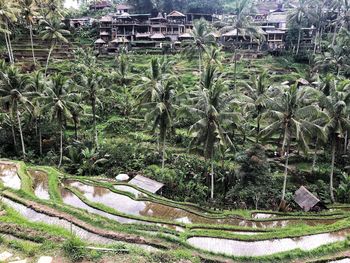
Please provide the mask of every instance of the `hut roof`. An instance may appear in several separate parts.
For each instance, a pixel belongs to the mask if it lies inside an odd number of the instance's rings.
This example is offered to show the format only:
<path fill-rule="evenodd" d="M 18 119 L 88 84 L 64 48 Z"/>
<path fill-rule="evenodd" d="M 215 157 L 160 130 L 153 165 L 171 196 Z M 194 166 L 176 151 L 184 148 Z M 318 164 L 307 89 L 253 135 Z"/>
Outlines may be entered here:
<path fill-rule="evenodd" d="M 129 181 L 129 184 L 137 186 L 152 193 L 155 193 L 165 185 L 163 184 L 148 178 L 140 175 L 136 175 L 133 179 Z"/>
<path fill-rule="evenodd" d="M 150 19 L 152 20 L 166 20 L 161 12 L 159 12 L 157 16 L 158 17 L 154 17 Z"/>
<path fill-rule="evenodd" d="M 125 4 L 118 4 L 116 7 L 117 10 L 129 10 L 133 9 L 133 7 L 129 5 Z"/>
<path fill-rule="evenodd" d="M 103 36 L 107 36 L 111 33 L 104 31 L 99 33 L 101 34 L 99 35 Z"/>
<path fill-rule="evenodd" d="M 129 13 L 125 12 L 123 13 L 119 16 L 118 17 L 118 18 L 127 19 L 131 19 L 131 17 Z"/>
<path fill-rule="evenodd" d="M 127 38 L 123 37 L 119 37 L 115 38 L 115 39 L 110 42 L 112 43 L 129 43 L 129 40 Z"/>
<path fill-rule="evenodd" d="M 100 22 L 111 22 L 112 21 L 112 17 L 110 16 L 103 16 L 100 20 Z"/>
<path fill-rule="evenodd" d="M 295 202 L 306 212 L 313 208 L 316 204 L 320 202 L 321 201 L 303 186 L 301 186 L 295 193 L 294 198 Z"/>
<path fill-rule="evenodd" d="M 99 38 L 101 39 L 98 39 L 93 43 L 98 44 L 105 44 L 106 43 L 103 39 Z"/>
<path fill-rule="evenodd" d="M 137 33 L 136 36 L 136 38 L 148 38 L 152 35 L 149 33 Z"/>
<path fill-rule="evenodd" d="M 178 11 L 173 11 L 168 15 L 166 16 L 168 17 L 186 17 L 184 14 Z"/>
<path fill-rule="evenodd" d="M 185 33 L 183 34 L 182 34 L 178 37 L 183 38 L 193 38 L 193 36 L 189 33 Z"/>
<path fill-rule="evenodd" d="M 165 39 L 165 36 L 161 33 L 156 33 L 154 34 L 149 38 L 154 39 Z"/>

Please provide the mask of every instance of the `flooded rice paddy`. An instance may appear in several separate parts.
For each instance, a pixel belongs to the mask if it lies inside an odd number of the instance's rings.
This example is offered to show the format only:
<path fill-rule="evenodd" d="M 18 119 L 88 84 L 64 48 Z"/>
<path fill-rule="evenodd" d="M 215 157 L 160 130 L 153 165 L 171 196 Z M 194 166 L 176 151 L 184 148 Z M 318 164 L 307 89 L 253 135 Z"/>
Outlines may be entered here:
<path fill-rule="evenodd" d="M 33 184 L 34 192 L 37 197 L 41 199 L 49 200 L 50 199 L 48 183 L 48 177 L 47 173 L 39 170 L 28 169 L 28 173 L 29 173 L 33 180 Z"/>
<path fill-rule="evenodd" d="M 21 188 L 21 181 L 18 175 L 17 174 L 17 168 L 15 164 L 1 163 L 0 164 L 0 179 L 5 187 L 8 187 L 13 189 L 18 190 Z"/>
<path fill-rule="evenodd" d="M 287 238 L 257 241 L 242 241 L 225 239 L 206 237 L 192 237 L 187 240 L 193 247 L 209 251 L 214 253 L 225 254 L 231 256 L 264 256 L 296 249 L 300 249 L 304 251 L 309 251 L 323 245 L 345 240 L 347 235 L 350 233 L 350 230 L 336 231 L 338 232 L 320 234 L 305 236 L 294 238 Z"/>

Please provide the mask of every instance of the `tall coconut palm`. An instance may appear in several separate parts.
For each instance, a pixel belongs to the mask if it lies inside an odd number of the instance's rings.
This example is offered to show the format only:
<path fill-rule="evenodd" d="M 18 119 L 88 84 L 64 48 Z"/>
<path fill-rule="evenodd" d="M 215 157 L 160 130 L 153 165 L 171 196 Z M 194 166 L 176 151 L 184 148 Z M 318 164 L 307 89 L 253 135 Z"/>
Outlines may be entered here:
<path fill-rule="evenodd" d="M 62 163 L 63 153 L 63 142 L 65 123 L 68 120 L 72 118 L 72 108 L 77 108 L 80 106 L 74 102 L 77 94 L 70 92 L 69 87 L 69 83 L 66 77 L 58 74 L 52 77 L 44 91 L 44 96 L 42 97 L 43 103 L 43 112 L 50 113 L 51 119 L 57 122 L 60 132 L 60 156 L 59 160 L 58 167 L 60 167 Z"/>
<path fill-rule="evenodd" d="M 198 119 L 190 128 L 190 133 L 193 138 L 191 145 L 195 144 L 203 146 L 203 154 L 206 160 L 210 162 L 211 169 L 210 173 L 211 179 L 211 190 L 210 197 L 214 199 L 214 162 L 216 149 L 225 148 L 232 146 L 232 143 L 226 132 L 225 127 L 234 123 L 238 123 L 240 116 L 237 112 L 232 111 L 231 107 L 234 98 L 232 94 L 224 83 L 216 66 L 212 64 L 208 64 L 205 68 L 202 74 L 200 83 L 196 91 L 192 93 L 190 98 L 191 106 L 187 107 L 187 112 Z"/>
<path fill-rule="evenodd" d="M 268 75 L 266 70 L 260 74 L 256 76 L 252 76 L 250 82 L 243 82 L 243 86 L 240 90 L 242 94 L 246 95 L 249 99 L 246 102 L 246 107 L 252 110 L 253 117 L 257 118 L 256 119 L 256 142 L 259 143 L 259 137 L 261 129 L 260 125 L 263 112 L 266 110 L 266 105 L 269 100 L 269 97 L 267 93 L 269 85 L 267 79 Z"/>
<path fill-rule="evenodd" d="M 337 144 L 341 136 L 345 136 L 345 134 L 350 132 L 350 121 L 348 118 L 347 106 L 346 101 L 346 94 L 342 93 L 337 90 L 337 84 L 335 79 L 335 82 L 333 88 L 328 96 L 323 95 L 320 99 L 320 105 L 327 113 L 329 117 L 329 122 L 325 125 L 328 132 L 328 135 L 331 146 L 331 161 L 330 184 L 330 195 L 332 202 L 335 202 L 333 180 L 334 182 L 334 173 L 336 150 Z"/>
<path fill-rule="evenodd" d="M 188 57 L 193 58 L 194 56 L 198 56 L 198 62 L 199 72 L 201 75 L 202 69 L 202 59 L 207 47 L 216 44 L 214 35 L 213 34 L 213 29 L 206 20 L 202 18 L 202 19 L 194 21 L 193 29 L 191 32 L 192 40 L 190 40 L 187 46 L 184 50 L 184 52 Z"/>
<path fill-rule="evenodd" d="M 299 52 L 302 35 L 302 26 L 305 21 L 309 15 L 309 1 L 307 0 L 299 0 L 298 3 L 297 7 L 291 10 L 289 14 L 288 21 L 290 23 L 292 23 L 296 25 L 298 29 L 298 37 L 296 50 L 296 54 L 297 56 Z"/>
<path fill-rule="evenodd" d="M 40 26 L 43 28 L 41 32 L 42 38 L 44 40 L 46 40 L 50 42 L 50 48 L 47 59 L 45 70 L 45 76 L 47 75 L 47 71 L 51 55 L 53 51 L 57 44 L 61 42 L 65 43 L 69 42 L 67 38 L 65 36 L 70 34 L 70 32 L 61 28 L 65 25 L 58 19 L 53 19 L 49 21 L 43 20 L 40 21 Z"/>
<path fill-rule="evenodd" d="M 26 86 L 28 82 L 28 78 L 18 72 L 20 71 L 14 66 L 10 66 L 5 72 L 1 71 L 0 74 L 0 101 L 6 110 L 10 111 L 13 122 L 11 123 L 15 123 L 14 119 L 16 118 L 21 141 L 22 151 L 24 160 L 26 156 L 26 150 L 25 146 L 23 133 L 22 129 L 21 114 L 24 110 L 25 111 L 31 112 L 32 105 L 27 97 L 26 90 Z"/>
<path fill-rule="evenodd" d="M 261 133 L 265 138 L 270 138 L 272 134 L 278 133 L 282 135 L 283 140 L 281 150 L 281 155 L 285 157 L 285 166 L 283 187 L 281 200 L 283 203 L 285 199 L 289 159 L 289 153 L 292 141 L 292 139 L 295 139 L 301 149 L 306 151 L 308 148 L 308 140 L 316 135 L 323 139 L 326 137 L 324 129 L 313 121 L 318 119 L 322 116 L 322 112 L 314 103 L 318 96 L 315 89 L 311 88 L 303 87 L 303 89 L 298 89 L 296 84 L 291 86 L 281 87 L 279 91 L 274 98 L 269 101 L 267 111 L 262 115 L 272 123 L 262 130 Z"/>
<path fill-rule="evenodd" d="M 153 122 L 153 132 L 159 126 L 159 140 L 162 144 L 162 169 L 164 169 L 165 162 L 165 158 L 166 138 L 168 130 L 171 128 L 172 124 L 173 115 L 175 98 L 176 94 L 176 78 L 168 78 L 170 79 L 160 82 L 156 87 L 156 96 L 154 100 L 148 103 L 144 103 L 143 105 L 149 112 L 145 115 L 145 119 L 146 123 Z"/>
<path fill-rule="evenodd" d="M 29 29 L 30 38 L 32 51 L 33 61 L 34 64 L 36 64 L 35 54 L 34 50 L 33 35 L 33 31 L 34 17 L 38 15 L 37 8 L 35 1 L 36 0 L 20 0 L 19 2 L 21 10 L 27 25 Z"/>
<path fill-rule="evenodd" d="M 264 36 L 263 32 L 260 27 L 256 25 L 249 15 L 250 14 L 252 1 L 250 0 L 239 0 L 235 1 L 235 5 L 234 10 L 235 15 L 216 24 L 216 25 L 220 30 L 221 33 L 225 33 L 231 31 L 235 33 L 234 60 L 234 82 L 236 85 L 237 65 L 237 52 L 238 46 L 235 45 L 238 41 L 238 36 L 241 35 L 257 40 L 263 40 Z"/>
<path fill-rule="evenodd" d="M 154 102 L 157 97 L 157 87 L 161 81 L 166 79 L 170 75 L 172 75 L 172 62 L 165 57 L 161 58 L 154 57 L 151 61 L 149 70 L 145 75 L 141 77 L 140 92 L 138 98 L 141 103 Z"/>
<path fill-rule="evenodd" d="M 14 64 L 14 59 L 12 47 L 11 42 L 11 32 L 9 28 L 9 24 L 17 21 L 17 17 L 19 13 L 17 2 L 13 0 L 0 0 L 0 32 L 4 34 L 4 36 L 10 62 Z"/>
<path fill-rule="evenodd" d="M 29 93 L 34 108 L 33 109 L 32 115 L 33 115 L 37 131 L 38 138 L 39 144 L 39 152 L 41 156 L 42 154 L 42 128 L 41 128 L 44 115 L 42 109 L 42 103 L 41 98 L 47 84 L 47 80 L 44 77 L 41 71 L 37 71 L 33 73 L 32 73 L 30 77 L 29 83 L 26 88 Z"/>
<path fill-rule="evenodd" d="M 98 144 L 97 121 L 97 117 L 96 110 L 97 104 L 101 104 L 99 97 L 106 92 L 106 89 L 104 88 L 103 81 L 104 78 L 102 74 L 94 69 L 86 71 L 84 74 L 77 76 L 76 82 L 78 86 L 79 91 L 82 95 L 83 100 L 90 104 L 92 111 L 93 124 L 94 142 L 96 148 L 98 148 Z"/>

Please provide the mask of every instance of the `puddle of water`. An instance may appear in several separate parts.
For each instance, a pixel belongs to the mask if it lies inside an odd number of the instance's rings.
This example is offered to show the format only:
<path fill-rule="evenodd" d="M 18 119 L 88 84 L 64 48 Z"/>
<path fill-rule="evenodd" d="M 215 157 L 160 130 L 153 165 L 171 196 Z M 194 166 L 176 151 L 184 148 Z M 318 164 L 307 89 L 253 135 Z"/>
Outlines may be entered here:
<path fill-rule="evenodd" d="M 350 230 L 337 231 L 339 232 L 319 234 L 295 238 L 286 238 L 273 240 L 255 241 L 251 242 L 216 238 L 202 237 L 192 237 L 187 240 L 193 247 L 209 251 L 215 253 L 225 254 L 231 256 L 260 256 L 269 255 L 281 252 L 283 252 L 295 249 L 300 249 L 304 251 L 308 251 L 316 248 L 322 245 L 333 243 L 338 241 L 342 241 L 346 239 L 346 235 L 350 233 Z"/>
<path fill-rule="evenodd" d="M 286 220 L 264 221 L 258 222 L 247 220 L 234 218 L 214 219 L 206 218 L 186 211 L 181 209 L 156 203 L 143 201 L 136 201 L 124 195 L 115 193 L 106 188 L 84 184 L 78 181 L 66 180 L 65 185 L 78 189 L 84 196 L 84 197 L 93 202 L 102 204 L 123 213 L 139 216 L 152 217 L 184 223 L 188 224 L 192 223 L 205 224 L 221 224 L 236 225 L 244 227 L 259 228 L 263 228 L 284 227 L 290 224 L 304 223 L 310 225 L 333 223 L 337 220 Z"/>
<path fill-rule="evenodd" d="M 147 196 L 146 194 L 132 187 L 124 185 L 115 185 L 114 188 L 118 190 L 128 192 L 134 194 L 136 197 Z"/>
<path fill-rule="evenodd" d="M 3 182 L 4 186 L 9 187 L 13 189 L 18 190 L 21 188 L 21 181 L 18 175 L 17 174 L 17 168 L 15 164 L 0 163 L 0 180 Z"/>
<path fill-rule="evenodd" d="M 33 184 L 34 192 L 37 197 L 41 199 L 49 200 L 50 199 L 48 183 L 48 177 L 47 173 L 44 172 L 39 170 L 28 169 L 28 172 L 33 179 Z"/>

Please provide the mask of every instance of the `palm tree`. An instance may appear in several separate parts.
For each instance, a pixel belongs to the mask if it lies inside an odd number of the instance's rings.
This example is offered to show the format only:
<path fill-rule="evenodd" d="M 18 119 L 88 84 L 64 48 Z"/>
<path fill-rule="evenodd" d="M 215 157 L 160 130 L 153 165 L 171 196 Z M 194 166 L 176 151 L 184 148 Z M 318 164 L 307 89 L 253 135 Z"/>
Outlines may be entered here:
<path fill-rule="evenodd" d="M 39 152 L 41 156 L 42 154 L 42 130 L 41 128 L 42 124 L 42 120 L 44 116 L 42 109 L 42 103 L 41 98 L 46 87 L 47 83 L 47 82 L 43 75 L 41 71 L 35 71 L 31 76 L 29 82 L 26 89 L 30 94 L 32 100 L 33 108 L 33 112 L 32 112 L 34 119 L 37 131 L 38 138 L 39 144 Z"/>
<path fill-rule="evenodd" d="M 201 74 L 202 72 L 202 63 L 203 55 L 206 51 L 206 47 L 211 45 L 215 45 L 215 38 L 213 34 L 213 30 L 205 19 L 201 18 L 203 19 L 197 20 L 195 21 L 193 25 L 193 29 L 191 32 L 192 39 L 188 44 L 188 45 L 184 50 L 185 53 L 188 57 L 193 58 L 194 56 L 198 56 L 199 73 Z"/>
<path fill-rule="evenodd" d="M 337 82 L 335 81 L 333 88 L 330 92 L 330 95 L 328 96 L 323 95 L 320 99 L 320 105 L 325 111 L 329 117 L 329 121 L 326 125 L 326 129 L 328 132 L 328 136 L 330 141 L 331 147 L 331 161 L 330 184 L 330 194 L 332 202 L 335 202 L 333 182 L 335 161 L 336 150 L 336 146 L 340 136 L 345 136 L 346 132 L 350 132 L 350 121 L 348 118 L 347 106 L 346 102 L 348 94 L 349 93 L 345 94 L 337 90 Z"/>
<path fill-rule="evenodd" d="M 35 54 L 34 50 L 33 35 L 33 29 L 34 17 L 38 15 L 37 8 L 36 4 L 34 0 L 20 0 L 20 6 L 22 10 L 22 13 L 25 19 L 26 23 L 29 28 L 30 37 L 32 52 L 33 59 L 33 63 L 36 64 Z"/>
<path fill-rule="evenodd" d="M 309 12 L 308 8 L 309 2 L 308 0 L 299 0 L 298 2 L 298 6 L 290 11 L 288 22 L 296 25 L 298 29 L 298 38 L 297 42 L 296 55 L 300 54 L 299 53 L 300 46 L 302 34 L 302 25 L 306 17 L 309 16 Z"/>
<path fill-rule="evenodd" d="M 283 205 L 285 198 L 289 159 L 289 155 L 292 139 L 295 139 L 301 149 L 306 151 L 308 148 L 308 140 L 316 135 L 320 138 L 325 138 L 325 130 L 314 122 L 314 120 L 318 120 L 322 114 L 321 110 L 314 103 L 317 97 L 317 93 L 315 89 L 304 87 L 302 89 L 298 89 L 296 84 L 289 87 L 280 87 L 279 91 L 274 98 L 269 101 L 267 110 L 263 115 L 264 117 L 269 119 L 272 123 L 262 130 L 261 133 L 265 138 L 270 138 L 273 133 L 280 133 L 283 139 L 281 150 L 281 155 L 285 157 L 285 165 L 284 178 L 281 202 Z"/>
<path fill-rule="evenodd" d="M 69 91 L 69 83 L 66 77 L 57 74 L 53 76 L 45 89 L 43 99 L 43 112 L 51 113 L 51 119 L 56 121 L 59 127 L 60 133 L 60 156 L 59 160 L 58 167 L 60 167 L 62 163 L 63 153 L 63 142 L 65 123 L 68 120 L 72 118 L 72 109 L 78 108 L 79 106 L 77 103 L 73 102 L 76 97 L 76 94 Z"/>
<path fill-rule="evenodd" d="M 236 35 L 236 40 L 235 38 L 236 44 L 238 41 L 238 36 L 240 35 L 247 36 L 253 39 L 260 40 L 264 39 L 263 31 L 254 23 L 249 15 L 251 10 L 251 0 L 239 0 L 235 2 L 235 6 L 234 10 L 235 16 L 218 23 L 216 25 L 220 30 L 221 33 L 225 33 L 230 31 L 234 31 Z M 237 65 L 237 51 L 238 47 L 236 45 L 234 51 L 234 82 L 236 85 Z"/>
<path fill-rule="evenodd" d="M 191 144 L 203 145 L 203 154 L 206 160 L 210 160 L 211 172 L 211 192 L 210 197 L 214 199 L 214 161 L 216 149 L 225 148 L 233 145 L 225 130 L 225 127 L 233 123 L 237 123 L 241 116 L 236 112 L 232 111 L 231 107 L 233 100 L 233 95 L 224 84 L 216 66 L 212 64 L 208 64 L 202 74 L 200 84 L 197 89 L 192 95 L 190 99 L 192 105 L 186 108 L 188 113 L 196 117 L 197 121 L 190 127 L 190 133 L 193 138 Z"/>
<path fill-rule="evenodd" d="M 20 71 L 14 66 L 10 66 L 5 72 L 1 71 L 0 74 L 0 101 L 6 110 L 10 112 L 13 119 L 12 123 L 15 123 L 14 119 L 16 118 L 18 127 L 20 134 L 23 158 L 25 159 L 26 155 L 26 152 L 24 140 L 22 128 L 21 117 L 21 110 L 31 112 L 32 105 L 28 99 L 27 95 L 25 90 L 28 83 L 28 78 L 18 72 Z"/>
<path fill-rule="evenodd" d="M 42 39 L 45 40 L 49 41 L 51 46 L 49 52 L 47 59 L 45 70 L 45 76 L 47 75 L 47 71 L 49 63 L 49 62 L 52 52 L 58 43 L 63 42 L 63 43 L 67 43 L 69 42 L 65 35 L 69 35 L 71 33 L 67 30 L 65 30 L 61 28 L 65 25 L 60 20 L 56 19 L 52 19 L 51 21 L 42 20 L 41 19 L 40 24 L 43 28 L 42 32 L 41 30 Z"/>
<path fill-rule="evenodd" d="M 143 104 L 144 107 L 150 111 L 145 115 L 145 119 L 146 123 L 153 121 L 153 132 L 159 126 L 159 137 L 158 141 L 162 143 L 162 169 L 164 169 L 165 161 L 165 148 L 166 136 L 169 129 L 172 125 L 173 112 L 174 104 L 176 93 L 176 80 L 174 77 L 164 81 L 160 82 L 156 87 L 156 95 L 153 101 Z"/>
<path fill-rule="evenodd" d="M 260 74 L 256 76 L 252 76 L 250 83 L 244 82 L 241 91 L 241 93 L 245 95 L 249 98 L 246 102 L 246 107 L 253 110 L 253 115 L 256 119 L 256 142 L 259 143 L 259 137 L 261 129 L 260 126 L 262 115 L 266 109 L 266 105 L 269 99 L 267 92 L 269 87 L 267 80 L 268 75 L 266 70 Z"/>
<path fill-rule="evenodd" d="M 96 112 L 96 108 L 97 104 L 101 104 L 99 97 L 100 95 L 106 92 L 106 90 L 103 86 L 103 76 L 100 72 L 96 72 L 96 69 L 92 69 L 78 76 L 76 82 L 80 91 L 80 93 L 85 101 L 89 103 L 91 107 L 92 111 L 93 124 L 94 142 L 96 148 L 98 148 L 98 140 L 97 125 L 96 118 L 97 120 Z"/>
<path fill-rule="evenodd" d="M 14 64 L 14 58 L 12 49 L 11 40 L 10 36 L 11 32 L 9 29 L 9 24 L 17 21 L 17 17 L 19 12 L 19 10 L 17 6 L 17 2 L 16 2 L 12 0 L 0 0 L 0 32 L 4 34 L 4 36 L 10 62 Z"/>

